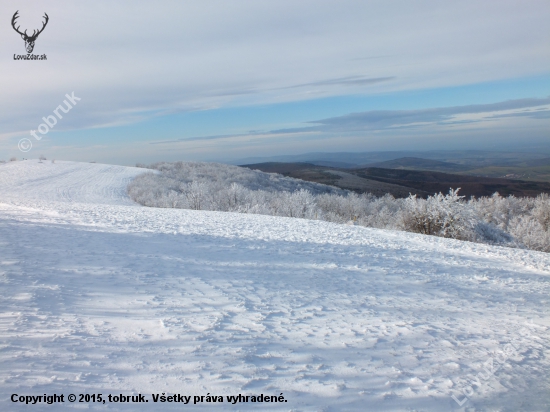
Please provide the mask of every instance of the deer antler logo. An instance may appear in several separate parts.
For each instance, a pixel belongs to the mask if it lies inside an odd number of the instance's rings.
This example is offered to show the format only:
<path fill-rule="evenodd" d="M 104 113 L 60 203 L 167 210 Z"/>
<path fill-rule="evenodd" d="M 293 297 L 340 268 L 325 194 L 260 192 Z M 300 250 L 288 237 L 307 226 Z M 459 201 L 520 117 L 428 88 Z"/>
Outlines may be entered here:
<path fill-rule="evenodd" d="M 27 35 L 27 30 L 24 32 L 19 31 L 19 26 L 15 27 L 16 21 L 18 17 L 18 11 L 12 16 L 12 26 L 16 32 L 20 34 L 22 38 L 25 42 L 25 46 L 28 53 L 32 53 L 34 48 L 35 42 L 39 34 L 43 31 L 47 24 L 49 20 L 48 14 L 44 13 L 45 23 L 44 21 L 43 26 L 39 31 L 34 30 L 31 36 Z"/>

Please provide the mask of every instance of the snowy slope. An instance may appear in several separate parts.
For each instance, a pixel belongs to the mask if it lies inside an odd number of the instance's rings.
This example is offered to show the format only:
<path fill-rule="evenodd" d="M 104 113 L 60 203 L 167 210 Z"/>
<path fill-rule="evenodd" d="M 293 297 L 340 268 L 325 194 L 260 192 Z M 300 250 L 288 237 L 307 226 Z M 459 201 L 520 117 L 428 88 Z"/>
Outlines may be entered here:
<path fill-rule="evenodd" d="M 140 168 L 88 163 L 57 161 L 53 165 L 50 160 L 39 163 L 36 159 L 17 162 L 11 162 L 0 166 L 0 176 L 1 200 L 32 199 L 100 204 L 130 205 L 134 203 L 126 195 L 126 186 L 134 177 L 147 171 Z"/>
<path fill-rule="evenodd" d="M 0 410 L 153 410 L 418 411 L 466 410 L 471 411 L 541 411 L 550 410 L 550 328 L 549 303 L 550 259 L 548 254 L 403 233 L 288 218 L 168 209 L 150 209 L 135 205 L 125 196 L 125 184 L 143 169 L 68 162 L 42 163 L 32 160 L 0 165 Z M 98 393 L 107 394 L 145 394 L 149 404 L 81 403 L 23 405 L 10 402 L 11 393 L 21 395 Z M 189 395 L 223 395 L 225 403 L 188 405 L 174 403 L 154 404 L 151 394 L 162 393 Z M 286 404 L 226 403 L 226 395 L 285 395 Z"/>

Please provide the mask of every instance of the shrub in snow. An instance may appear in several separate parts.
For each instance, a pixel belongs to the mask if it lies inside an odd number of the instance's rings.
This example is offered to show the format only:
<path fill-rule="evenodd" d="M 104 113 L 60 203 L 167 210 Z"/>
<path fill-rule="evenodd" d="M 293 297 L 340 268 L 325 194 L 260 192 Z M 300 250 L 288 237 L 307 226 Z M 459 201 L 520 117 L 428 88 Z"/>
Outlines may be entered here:
<path fill-rule="evenodd" d="M 464 200 L 464 196 L 458 196 L 459 189 L 453 190 L 451 189 L 447 195 L 437 194 L 426 199 L 420 199 L 415 196 L 410 195 L 405 201 L 401 219 L 404 230 L 417 233 L 432 235 L 463 240 L 475 240 L 476 234 L 475 228 L 478 220 L 472 209 L 468 207 Z"/>
<path fill-rule="evenodd" d="M 206 203 L 207 187 L 206 183 L 193 181 L 182 186 L 182 190 L 185 195 L 187 202 L 188 208 L 195 210 L 202 210 Z M 177 192 L 173 191 L 170 193 L 173 194 L 174 198 L 177 196 Z"/>
<path fill-rule="evenodd" d="M 498 244 L 507 246 L 511 247 L 515 247 L 520 246 L 515 240 L 513 236 L 491 223 L 486 222 L 482 221 L 478 221 L 475 226 L 475 238 L 472 240 L 482 243 L 493 244 L 498 245 Z"/>
<path fill-rule="evenodd" d="M 544 229 L 544 226 L 539 223 L 533 216 L 517 216 L 519 217 L 514 217 L 510 223 L 510 232 L 517 240 L 519 242 L 527 248 L 545 252 L 550 252 L 550 232 Z"/>
<path fill-rule="evenodd" d="M 532 211 L 532 215 L 538 222 L 542 227 L 543 230 L 547 232 L 550 230 L 550 196 L 547 194 L 541 194 L 536 198 L 534 202 L 534 206 Z"/>
<path fill-rule="evenodd" d="M 484 197 L 470 202 L 472 206 L 485 222 L 493 224 L 502 230 L 507 231 L 509 226 L 510 221 L 513 217 L 524 214 L 531 210 L 533 205 L 533 199 L 529 198 L 517 198 L 513 196 L 510 196 L 506 198 L 500 196 L 498 192 L 489 197 Z"/>
<path fill-rule="evenodd" d="M 530 249 L 547 252 L 550 252 L 550 197 L 546 194 L 542 194 L 535 198 L 518 198 L 511 196 L 504 198 L 495 193 L 491 198 L 483 198 L 471 201 L 473 206 L 478 210 L 481 215 L 482 220 L 494 224 L 509 236 L 513 237 L 515 243 Z"/>
<path fill-rule="evenodd" d="M 315 217 L 315 213 L 317 209 L 314 196 L 308 191 L 304 189 L 301 189 L 293 193 L 283 192 L 281 197 L 277 197 L 282 216 L 302 218 L 308 218 L 310 219 Z"/>

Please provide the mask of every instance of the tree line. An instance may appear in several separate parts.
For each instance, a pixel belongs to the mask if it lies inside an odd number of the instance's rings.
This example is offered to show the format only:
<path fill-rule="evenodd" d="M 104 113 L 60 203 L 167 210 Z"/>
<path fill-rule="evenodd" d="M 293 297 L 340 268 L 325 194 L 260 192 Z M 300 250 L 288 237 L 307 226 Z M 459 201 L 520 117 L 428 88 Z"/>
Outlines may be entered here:
<path fill-rule="evenodd" d="M 447 194 L 439 193 L 424 199 L 411 195 L 404 199 L 397 199 L 389 194 L 378 198 L 369 193 L 358 194 L 329 186 L 286 177 L 281 175 L 216 163 L 186 162 L 167 163 L 161 162 L 146 167 L 152 170 L 135 178 L 128 186 L 129 196 L 139 204 L 150 207 L 237 212 L 320 220 L 337 223 L 344 223 L 376 228 L 398 230 L 469 241 L 550 252 L 550 197 L 544 193 L 535 198 L 510 196 L 503 197 L 496 193 L 489 197 L 467 199 L 459 194 L 459 189 L 450 189 Z"/>

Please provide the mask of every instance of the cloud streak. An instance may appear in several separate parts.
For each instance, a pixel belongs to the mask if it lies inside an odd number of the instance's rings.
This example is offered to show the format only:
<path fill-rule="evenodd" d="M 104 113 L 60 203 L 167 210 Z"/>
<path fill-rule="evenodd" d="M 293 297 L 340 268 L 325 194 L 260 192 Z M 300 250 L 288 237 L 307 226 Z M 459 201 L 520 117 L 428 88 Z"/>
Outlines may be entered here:
<path fill-rule="evenodd" d="M 313 135 L 347 133 L 381 130 L 427 128 L 435 126 L 447 127 L 455 125 L 473 124 L 486 121 L 520 117 L 545 120 L 550 118 L 550 97 L 545 99 L 530 98 L 506 101 L 489 104 L 448 107 L 414 110 L 399 110 L 369 111 L 307 122 L 316 125 L 301 127 L 278 129 L 263 132 L 253 131 L 243 133 L 220 135 L 196 136 L 168 141 L 152 142 L 150 144 L 160 144 L 240 138 L 245 137 L 271 137 L 293 135 Z"/>
<path fill-rule="evenodd" d="M 320 81 L 295 85 L 286 88 L 296 88 L 316 86 L 355 86 L 370 85 L 390 81 L 396 78 L 392 76 L 388 77 L 371 78 L 360 76 L 350 76 L 346 77 Z"/>
<path fill-rule="evenodd" d="M 546 107 L 536 110 L 517 112 L 521 109 L 534 108 L 550 105 L 550 98 L 543 99 L 531 98 L 506 101 L 491 104 L 473 105 L 413 110 L 385 110 L 356 113 L 313 121 L 309 123 L 320 124 L 314 129 L 321 131 L 352 131 L 385 129 L 395 127 L 434 124 L 449 124 L 469 122 L 479 122 L 490 118 L 525 117 L 538 119 L 547 118 L 550 113 L 550 109 Z M 487 116 L 468 119 L 460 118 L 460 116 L 486 114 Z"/>

